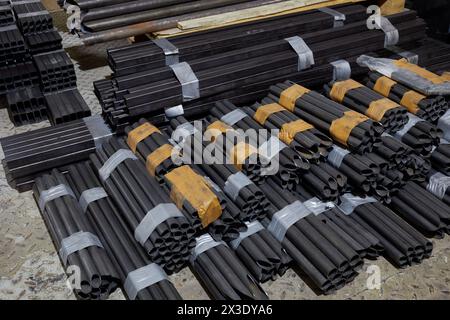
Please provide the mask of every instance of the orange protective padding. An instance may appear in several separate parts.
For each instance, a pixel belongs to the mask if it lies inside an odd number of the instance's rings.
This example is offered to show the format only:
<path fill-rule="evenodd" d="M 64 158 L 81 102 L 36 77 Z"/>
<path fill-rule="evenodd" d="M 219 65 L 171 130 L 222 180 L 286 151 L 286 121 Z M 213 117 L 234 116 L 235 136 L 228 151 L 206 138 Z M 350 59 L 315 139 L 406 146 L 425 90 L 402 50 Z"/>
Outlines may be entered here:
<path fill-rule="evenodd" d="M 351 90 L 363 87 L 363 85 L 359 83 L 352 79 L 348 79 L 348 80 L 336 82 L 334 83 L 332 88 L 330 92 L 330 98 L 337 102 L 342 103 L 344 99 L 347 92 Z"/>
<path fill-rule="evenodd" d="M 231 150 L 230 154 L 234 165 L 238 170 L 242 170 L 242 166 L 249 157 L 254 154 L 257 154 L 258 152 L 257 148 L 245 142 L 238 142 Z"/>
<path fill-rule="evenodd" d="M 171 187 L 170 196 L 178 208 L 182 209 L 184 201 L 187 201 L 197 212 L 203 226 L 205 228 L 210 224 L 218 219 L 222 214 L 222 208 L 219 200 L 215 194 L 211 189 L 207 181 L 190 167 L 185 165 L 175 169 L 165 175 Z"/>
<path fill-rule="evenodd" d="M 286 89 L 282 92 L 280 96 L 279 103 L 281 105 L 285 108 L 292 112 L 294 111 L 296 105 L 296 101 L 304 95 L 310 92 L 310 90 L 304 87 L 297 84 L 295 84 L 290 87 Z"/>
<path fill-rule="evenodd" d="M 419 93 L 413 90 L 410 90 L 404 94 L 400 103 L 403 106 L 411 113 L 416 114 L 420 109 L 419 104 L 422 100 L 426 98 L 426 96 Z"/>
<path fill-rule="evenodd" d="M 287 123 L 283 125 L 279 134 L 279 139 L 288 145 L 290 145 L 295 138 L 295 137 L 298 133 L 306 131 L 314 128 L 312 125 L 300 119 L 295 121 Z"/>
<path fill-rule="evenodd" d="M 435 84 L 440 84 L 446 82 L 446 80 L 436 74 L 429 71 L 414 64 L 410 63 L 405 59 L 402 59 L 394 61 L 394 65 L 402 69 L 407 70 L 418 75 L 419 76 L 430 81 L 431 82 Z"/>
<path fill-rule="evenodd" d="M 442 79 L 446 81 L 450 81 L 450 72 L 446 71 L 447 72 L 444 72 L 441 76 Z"/>
<path fill-rule="evenodd" d="M 375 91 L 386 97 L 389 97 L 390 92 L 393 86 L 397 84 L 397 82 L 387 77 L 383 76 L 377 79 L 374 87 L 374 91 Z"/>
<path fill-rule="evenodd" d="M 259 124 L 264 125 L 268 118 L 273 114 L 279 112 L 286 111 L 286 109 L 280 105 L 276 103 L 260 106 L 257 110 L 254 115 L 254 118 Z"/>
<path fill-rule="evenodd" d="M 160 130 L 158 128 L 147 122 L 146 122 L 129 132 L 127 140 L 127 143 L 130 149 L 135 153 L 136 153 L 137 145 L 142 141 L 156 132 L 160 133 Z"/>
<path fill-rule="evenodd" d="M 173 150 L 174 149 L 172 145 L 168 144 L 164 144 L 147 156 L 146 163 L 146 167 L 148 172 L 151 176 L 155 176 L 156 168 L 163 162 L 171 157 Z"/>
<path fill-rule="evenodd" d="M 332 122 L 330 129 L 330 133 L 334 140 L 346 146 L 347 146 L 348 139 L 352 131 L 356 126 L 365 121 L 369 119 L 368 117 L 359 113 L 355 111 L 348 111 L 344 113 L 344 116 Z"/>
<path fill-rule="evenodd" d="M 219 120 L 216 121 L 212 123 L 208 126 L 206 131 L 210 131 L 209 132 L 211 135 L 211 142 L 214 142 L 217 138 L 220 135 L 227 134 L 225 133 L 229 130 L 234 130 L 232 127 L 225 123 Z"/>
<path fill-rule="evenodd" d="M 386 112 L 389 110 L 400 107 L 400 105 L 393 101 L 387 98 L 384 98 L 371 102 L 368 109 L 367 108 L 366 114 L 368 117 L 378 122 L 382 120 Z"/>

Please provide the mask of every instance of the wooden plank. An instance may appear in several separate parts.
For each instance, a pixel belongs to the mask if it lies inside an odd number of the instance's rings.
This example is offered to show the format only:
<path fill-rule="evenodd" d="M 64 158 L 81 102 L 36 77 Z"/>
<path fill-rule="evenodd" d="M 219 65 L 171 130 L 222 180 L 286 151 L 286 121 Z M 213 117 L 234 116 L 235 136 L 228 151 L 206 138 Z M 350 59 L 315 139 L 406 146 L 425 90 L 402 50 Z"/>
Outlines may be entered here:
<path fill-rule="evenodd" d="M 381 9 L 382 15 L 389 15 L 398 13 L 403 11 L 405 7 L 405 0 L 379 0 L 379 5 Z"/>

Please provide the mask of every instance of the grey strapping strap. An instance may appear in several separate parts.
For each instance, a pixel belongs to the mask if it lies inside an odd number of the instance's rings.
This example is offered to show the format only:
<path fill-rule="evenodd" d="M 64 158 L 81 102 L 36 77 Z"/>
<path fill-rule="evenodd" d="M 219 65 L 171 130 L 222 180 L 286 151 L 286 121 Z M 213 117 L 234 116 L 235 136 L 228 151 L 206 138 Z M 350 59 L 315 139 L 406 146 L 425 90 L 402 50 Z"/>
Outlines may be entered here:
<path fill-rule="evenodd" d="M 194 249 L 190 258 L 190 263 L 193 264 L 199 255 L 217 246 L 221 245 L 225 245 L 225 243 L 221 241 L 219 242 L 215 241 L 209 234 L 204 234 L 196 239 L 196 246 Z"/>
<path fill-rule="evenodd" d="M 24 13 L 17 14 L 17 16 L 19 19 L 22 18 L 33 17 L 43 15 L 49 15 L 49 12 L 46 10 L 42 10 L 40 11 Z"/>
<path fill-rule="evenodd" d="M 430 177 L 429 182 L 427 186 L 427 190 L 429 191 L 433 194 L 440 199 L 443 199 L 449 186 L 450 186 L 450 177 L 443 174 L 439 172 L 436 173 Z"/>
<path fill-rule="evenodd" d="M 225 193 L 229 196 L 234 200 L 236 200 L 239 195 L 239 192 L 245 187 L 249 185 L 254 184 L 253 183 L 246 175 L 239 171 L 239 172 L 236 173 L 229 176 L 225 183 L 224 189 Z"/>
<path fill-rule="evenodd" d="M 340 168 L 345 157 L 347 155 L 350 153 L 349 151 L 338 146 L 334 145 L 333 148 L 327 157 L 328 162 L 334 166 L 339 169 Z"/>
<path fill-rule="evenodd" d="M 335 61 L 330 63 L 333 67 L 333 81 L 342 81 L 347 80 L 351 78 L 351 66 L 349 62 L 345 60 L 337 60 Z"/>
<path fill-rule="evenodd" d="M 184 115 L 184 110 L 183 105 L 179 105 L 165 109 L 165 114 L 166 118 L 171 119 L 169 118 L 174 118 L 178 116 Z"/>
<path fill-rule="evenodd" d="M 67 265 L 67 261 L 69 256 L 74 253 L 80 251 L 84 249 L 92 246 L 96 246 L 100 248 L 104 248 L 100 241 L 98 237 L 91 233 L 87 232 L 80 231 L 80 232 L 75 233 L 70 236 L 61 240 L 61 247 L 59 251 L 59 254 L 65 266 Z"/>
<path fill-rule="evenodd" d="M 235 124 L 248 116 L 245 112 L 240 109 L 236 109 L 222 116 L 220 120 L 230 126 L 236 125 Z"/>
<path fill-rule="evenodd" d="M 450 140 L 450 108 L 438 121 L 437 127 L 443 131 L 445 139 Z"/>
<path fill-rule="evenodd" d="M 153 285 L 161 281 L 168 279 L 167 275 L 164 271 L 159 265 L 153 263 L 148 265 L 132 271 L 128 274 L 126 279 L 124 283 L 124 289 L 127 295 L 130 300 L 135 300 L 137 296 L 140 291 Z"/>
<path fill-rule="evenodd" d="M 210 186 L 211 187 L 217 192 L 219 193 L 223 193 L 222 189 L 213 181 L 212 181 L 210 177 L 206 176 L 203 176 L 203 177 Z"/>
<path fill-rule="evenodd" d="M 333 9 L 326 7 L 318 9 L 320 11 L 328 14 L 333 16 L 334 18 L 334 28 L 344 26 L 344 21 L 345 23 L 346 18 L 345 14 L 339 12 Z"/>
<path fill-rule="evenodd" d="M 246 231 L 240 233 L 238 238 L 230 242 L 230 246 L 235 250 L 237 249 L 242 241 L 248 237 L 264 229 L 263 225 L 258 221 L 253 221 L 255 222 L 246 222 L 247 227 Z"/>
<path fill-rule="evenodd" d="M 381 16 L 376 18 L 375 21 L 380 29 L 385 33 L 385 48 L 389 48 L 388 47 L 397 45 L 400 39 L 398 30 L 395 27 L 386 17 Z"/>
<path fill-rule="evenodd" d="M 184 140 L 189 136 L 191 136 L 198 132 L 199 132 L 199 130 L 193 126 L 189 121 L 178 126 L 175 131 L 177 132 L 177 135 L 181 136 L 183 139 Z"/>
<path fill-rule="evenodd" d="M 157 46 L 163 50 L 165 57 L 167 67 L 168 66 L 178 63 L 179 63 L 179 51 L 177 47 L 171 43 L 168 39 L 162 38 L 160 39 L 154 39 L 153 41 Z"/>
<path fill-rule="evenodd" d="M 182 87 L 183 100 L 184 102 L 196 99 L 200 97 L 200 92 L 199 81 L 192 69 L 190 65 L 186 62 L 183 62 L 175 64 L 169 66 L 173 71 L 176 77 L 180 83 Z"/>
<path fill-rule="evenodd" d="M 299 58 L 298 69 L 298 71 L 301 71 L 311 67 L 311 66 L 315 64 L 313 53 L 311 50 L 302 38 L 298 36 L 294 36 L 294 37 L 287 38 L 285 39 L 291 46 L 297 54 Z"/>
<path fill-rule="evenodd" d="M 295 201 L 295 202 L 283 208 L 273 215 L 272 219 L 267 228 L 275 238 L 281 242 L 284 240 L 287 230 L 293 225 L 300 220 L 306 217 L 311 214 L 311 210 L 310 212 L 303 203 L 299 201 Z"/>
<path fill-rule="evenodd" d="M 164 203 L 158 205 L 152 209 L 148 211 L 145 216 L 136 228 L 134 234 L 135 239 L 143 246 L 155 229 L 162 223 L 170 218 L 183 217 L 183 215 L 174 203 Z"/>
<path fill-rule="evenodd" d="M 88 207 L 91 203 L 107 197 L 108 197 L 108 195 L 105 190 L 101 187 L 95 187 L 97 188 L 93 188 L 83 191 L 81 195 L 79 200 L 79 204 L 82 209 L 84 213 L 86 212 Z"/>
<path fill-rule="evenodd" d="M 258 152 L 260 155 L 266 158 L 270 161 L 271 160 L 280 153 L 283 149 L 289 147 L 277 137 L 273 136 L 270 137 L 270 138 L 259 147 Z"/>
<path fill-rule="evenodd" d="M 18 30 L 18 27 L 14 24 L 10 25 L 8 25 L 6 26 L 0 27 L 0 32 L 15 30 Z"/>
<path fill-rule="evenodd" d="M 418 54 L 408 51 L 406 51 L 401 48 L 397 46 L 391 46 L 387 48 L 388 50 L 393 52 L 404 58 L 409 62 L 417 65 L 419 62 L 419 58 Z"/>
<path fill-rule="evenodd" d="M 99 174 L 101 179 L 104 181 L 106 181 L 114 170 L 124 161 L 128 159 L 136 160 L 138 159 L 131 150 L 125 149 L 120 149 L 114 153 L 103 165 L 99 170 Z"/>
<path fill-rule="evenodd" d="M 308 200 L 303 203 L 308 210 L 312 212 L 315 216 L 317 216 L 324 212 L 329 210 L 335 207 L 335 204 L 332 202 L 322 202 L 319 198 L 315 197 Z"/>
<path fill-rule="evenodd" d="M 42 211 L 44 210 L 47 203 L 58 198 L 68 195 L 73 196 L 71 197 L 76 198 L 71 188 L 63 184 L 62 184 L 55 186 L 46 190 L 42 191 L 39 198 L 38 203 L 40 210 Z"/>
<path fill-rule="evenodd" d="M 338 207 L 344 214 L 348 215 L 352 214 L 355 209 L 359 206 L 364 204 L 377 202 L 376 198 L 370 197 L 362 198 L 349 193 L 348 193 L 341 196 L 341 203 Z"/>
<path fill-rule="evenodd" d="M 406 114 L 408 115 L 409 120 L 407 124 L 400 130 L 395 133 L 394 135 L 399 138 L 401 138 L 414 126 L 419 122 L 423 122 L 424 120 L 410 113 Z"/>
<path fill-rule="evenodd" d="M 102 117 L 98 115 L 87 117 L 82 119 L 84 121 L 94 140 L 97 149 L 100 149 L 104 141 L 105 141 L 110 137 L 113 135 L 113 134 L 109 126 L 107 125 Z"/>

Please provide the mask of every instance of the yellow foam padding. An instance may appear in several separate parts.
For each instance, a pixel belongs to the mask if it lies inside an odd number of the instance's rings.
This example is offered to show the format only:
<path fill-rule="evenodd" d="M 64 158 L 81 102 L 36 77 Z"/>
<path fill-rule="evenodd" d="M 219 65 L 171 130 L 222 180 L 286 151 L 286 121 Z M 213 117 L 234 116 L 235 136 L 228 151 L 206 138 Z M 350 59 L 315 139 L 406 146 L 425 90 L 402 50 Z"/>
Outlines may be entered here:
<path fill-rule="evenodd" d="M 209 132 L 211 135 L 211 142 L 214 142 L 217 138 L 220 135 L 227 134 L 225 133 L 229 130 L 234 130 L 232 127 L 223 122 L 219 120 L 216 121 L 212 123 L 208 126 L 206 131 L 210 131 Z"/>
<path fill-rule="evenodd" d="M 146 122 L 129 132 L 127 140 L 127 143 L 131 150 L 135 153 L 136 153 L 136 149 L 138 144 L 145 139 L 151 135 L 156 132 L 160 133 L 160 130 L 158 128 L 147 122 Z"/>
<path fill-rule="evenodd" d="M 342 117 L 333 121 L 330 127 L 330 133 L 334 140 L 346 146 L 347 146 L 348 139 L 352 131 L 356 126 L 365 121 L 369 119 L 368 117 L 359 113 L 355 111 L 346 111 Z"/>
<path fill-rule="evenodd" d="M 446 82 L 446 80 L 436 74 L 429 71 L 414 64 L 410 63 L 405 59 L 402 59 L 394 61 L 394 65 L 402 69 L 407 70 L 411 72 L 416 74 L 421 77 L 428 80 L 434 84 L 440 84 Z"/>
<path fill-rule="evenodd" d="M 295 137 L 298 133 L 306 131 L 311 129 L 314 128 L 312 125 L 300 119 L 295 121 L 287 123 L 283 125 L 279 134 L 279 139 L 288 145 L 290 145 L 295 138 Z"/>
<path fill-rule="evenodd" d="M 180 210 L 183 206 L 183 202 L 186 201 L 196 210 L 203 226 L 206 227 L 210 224 L 215 221 L 221 216 L 222 212 L 220 201 L 214 193 L 205 179 L 194 171 L 190 167 L 185 165 L 175 169 L 165 175 L 171 186 L 170 197 Z"/>
<path fill-rule="evenodd" d="M 426 98 L 426 96 L 419 93 L 413 90 L 410 90 L 404 94 L 400 103 L 403 106 L 411 113 L 416 114 L 420 109 L 419 104 L 422 100 Z"/>
<path fill-rule="evenodd" d="M 242 170 L 242 166 L 245 162 L 251 155 L 259 153 L 258 152 L 258 150 L 253 146 L 245 142 L 238 142 L 231 150 L 230 155 L 234 165 L 237 169 Z"/>
<path fill-rule="evenodd" d="M 366 112 L 366 115 L 370 118 L 378 122 L 382 120 L 386 112 L 389 110 L 400 107 L 400 105 L 393 101 L 387 98 L 383 98 L 372 102 Z"/>
<path fill-rule="evenodd" d="M 304 95 L 310 92 L 310 90 L 304 87 L 297 84 L 294 84 L 294 85 L 286 89 L 282 92 L 280 96 L 279 103 L 281 105 L 285 108 L 292 112 L 294 111 L 296 105 L 296 101 Z"/>
<path fill-rule="evenodd" d="M 273 114 L 279 112 L 286 111 L 286 109 L 280 105 L 276 103 L 271 103 L 273 104 L 264 105 L 260 106 L 255 113 L 253 118 L 254 118 L 259 124 L 264 125 L 268 118 Z"/>
<path fill-rule="evenodd" d="M 447 72 L 444 72 L 441 76 L 442 79 L 446 81 L 450 81 L 450 72 L 446 71 Z"/>
<path fill-rule="evenodd" d="M 377 79 L 374 87 L 374 91 L 375 91 L 386 97 L 389 97 L 390 92 L 393 86 L 397 84 L 397 82 L 385 76 L 383 76 Z"/>
<path fill-rule="evenodd" d="M 337 102 L 342 103 L 344 99 L 347 92 L 351 90 L 363 87 L 363 85 L 352 79 L 350 79 L 343 81 L 335 82 L 330 92 L 330 96 L 333 100 Z"/>
<path fill-rule="evenodd" d="M 155 176 L 156 169 L 160 164 L 166 160 L 171 157 L 173 150 L 173 146 L 169 144 L 166 144 L 161 146 L 147 156 L 146 163 L 146 167 L 148 172 L 151 176 Z"/>

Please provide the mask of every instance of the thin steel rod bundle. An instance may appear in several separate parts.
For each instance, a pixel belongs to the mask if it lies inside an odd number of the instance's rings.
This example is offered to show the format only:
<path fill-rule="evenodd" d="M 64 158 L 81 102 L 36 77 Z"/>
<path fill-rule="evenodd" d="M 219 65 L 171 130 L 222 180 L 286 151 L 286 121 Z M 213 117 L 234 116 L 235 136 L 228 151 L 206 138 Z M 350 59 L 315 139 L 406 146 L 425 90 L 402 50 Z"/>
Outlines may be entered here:
<path fill-rule="evenodd" d="M 172 204 L 170 199 L 154 178 L 144 174 L 146 165 L 136 159 L 128 159 L 119 164 L 103 182 L 103 186 L 114 201 L 135 237 L 137 246 L 139 241 L 153 262 L 159 264 L 169 273 L 177 272 L 184 267 L 195 244 L 194 218 L 183 211 L 176 216 L 172 216 L 165 220 L 154 228 L 147 231 L 153 230 L 149 237 L 136 237 L 135 231 L 139 227 L 143 228 L 137 230 L 145 230 L 149 227 L 142 223 L 147 214 L 158 215 L 164 214 L 166 208 L 156 212 L 151 210 L 162 204 Z M 116 138 L 111 138 L 107 143 L 106 141 L 98 151 L 90 156 L 97 173 L 109 158 L 118 151 L 122 149 L 129 150 L 125 142 Z"/>
<path fill-rule="evenodd" d="M 136 244 L 134 237 L 113 201 L 108 195 L 95 201 L 87 203 L 86 212 L 79 215 L 85 215 L 100 238 L 111 258 L 120 275 L 123 290 L 128 277 L 130 273 L 147 266 L 152 263 L 143 248 Z M 68 172 L 66 178 L 75 194 L 78 200 L 86 190 L 94 190 L 101 187 L 101 183 L 96 176 L 90 162 L 81 162 L 68 168 Z M 168 279 L 164 279 L 144 288 L 137 293 L 136 299 L 141 300 L 181 300 L 181 297 L 173 285 Z"/>
<path fill-rule="evenodd" d="M 41 210 L 41 213 L 56 248 L 60 255 L 61 261 L 66 269 L 73 266 L 78 268 L 80 278 L 80 282 L 73 287 L 74 291 L 77 297 L 81 299 L 107 299 L 112 292 L 118 287 L 119 281 L 117 272 L 101 242 L 94 245 L 89 245 L 79 250 L 70 251 L 70 239 L 80 233 L 84 234 L 89 233 L 93 238 L 97 236 L 78 203 L 78 201 L 70 194 L 62 195 L 54 199 L 50 198 L 44 201 L 47 191 L 62 185 L 66 188 L 69 188 L 66 178 L 55 168 L 50 175 L 44 175 L 36 180 L 33 190 L 33 195 Z M 71 245 L 75 246 L 77 242 Z"/>

